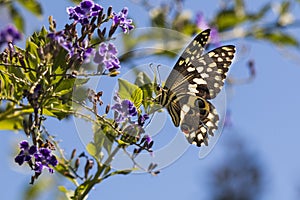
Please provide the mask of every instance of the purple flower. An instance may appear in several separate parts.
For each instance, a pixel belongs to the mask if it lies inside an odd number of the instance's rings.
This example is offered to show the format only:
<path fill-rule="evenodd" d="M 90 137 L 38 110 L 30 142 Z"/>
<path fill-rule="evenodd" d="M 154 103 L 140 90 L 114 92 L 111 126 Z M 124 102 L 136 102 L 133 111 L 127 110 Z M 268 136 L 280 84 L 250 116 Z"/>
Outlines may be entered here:
<path fill-rule="evenodd" d="M 27 162 L 31 161 L 31 160 L 33 156 L 37 151 L 37 150 L 36 146 L 32 145 L 33 146 L 29 146 L 29 144 L 26 140 L 22 140 L 24 141 L 21 141 L 19 145 L 20 145 L 20 150 L 21 150 L 19 154 L 15 157 L 15 162 L 19 164 L 20 165 L 22 165 L 25 161 Z"/>
<path fill-rule="evenodd" d="M 34 154 L 35 160 L 35 166 L 34 171 L 38 173 L 42 173 L 42 171 L 45 167 L 51 173 L 53 173 L 53 169 L 49 167 L 49 165 L 56 166 L 58 162 L 55 156 L 51 154 L 51 150 L 47 148 L 40 148 L 38 152 Z"/>
<path fill-rule="evenodd" d="M 94 60 L 94 62 L 100 64 L 100 65 L 104 65 L 107 70 L 111 71 L 119 69 L 121 66 L 120 67 L 120 62 L 116 55 L 118 53 L 116 48 L 113 44 L 109 43 L 108 45 L 105 43 L 101 43 L 97 52 L 96 53 Z"/>
<path fill-rule="evenodd" d="M 28 162 L 29 164 L 36 173 L 41 174 L 43 169 L 44 168 L 48 168 L 49 172 L 53 173 L 53 169 L 49 167 L 49 165 L 56 166 L 58 162 L 55 156 L 51 154 L 51 150 L 47 148 L 40 148 L 38 149 L 35 145 L 29 146 L 29 145 L 28 141 L 24 140 L 20 142 L 20 152 L 15 158 L 15 162 L 21 165 L 25 162 Z"/>
<path fill-rule="evenodd" d="M 138 124 L 141 126 L 143 126 L 146 120 L 149 119 L 149 116 L 146 114 L 142 115 L 140 115 L 138 119 Z"/>
<path fill-rule="evenodd" d="M 113 25 L 119 25 L 123 32 L 126 33 L 127 33 L 134 28 L 134 25 L 132 25 L 132 19 L 127 19 L 128 12 L 128 8 L 126 7 L 124 7 L 118 14 L 114 12 L 113 13 Z"/>
<path fill-rule="evenodd" d="M 125 99 L 127 100 L 122 100 L 121 102 L 117 102 L 116 104 L 112 106 L 112 109 L 116 111 L 119 114 L 116 120 L 118 122 L 122 122 L 127 118 L 129 118 L 137 115 L 137 110 L 133 103 L 129 100 Z"/>
<path fill-rule="evenodd" d="M 152 138 L 148 135 L 146 135 L 144 136 L 148 144 L 152 141 Z"/>
<path fill-rule="evenodd" d="M 22 36 L 20 32 L 12 25 L 8 25 L 7 27 L 0 32 L 0 47 L 3 44 L 10 42 L 14 43 L 19 40 L 21 40 Z"/>
<path fill-rule="evenodd" d="M 94 55 L 95 52 L 93 48 L 89 47 L 88 46 L 88 42 L 85 40 L 86 41 L 82 42 L 82 46 L 81 46 L 77 43 L 69 40 L 64 33 L 64 31 L 60 31 L 60 32 L 53 33 L 49 33 L 48 36 L 50 38 L 55 41 L 62 47 L 66 50 L 67 50 L 70 56 L 71 57 L 75 55 L 79 59 L 86 63 L 90 62 L 90 58 Z"/>
<path fill-rule="evenodd" d="M 218 34 L 218 30 L 214 27 L 210 27 L 207 23 L 207 21 L 205 19 L 203 14 L 202 13 L 198 13 L 196 16 L 196 24 L 199 29 L 204 30 L 209 28 L 211 29 L 210 38 L 210 42 L 216 45 L 217 46 L 221 45 L 220 44 L 220 39 Z"/>
<path fill-rule="evenodd" d="M 60 44 L 64 44 L 62 43 L 66 42 L 66 36 L 64 35 L 64 31 L 61 31 L 57 32 L 52 32 L 47 35 L 47 37 L 52 39 L 52 40 L 56 41 Z"/>
<path fill-rule="evenodd" d="M 80 5 L 73 7 L 69 7 L 67 8 L 67 12 L 69 15 L 69 19 L 73 19 L 75 22 L 79 22 L 83 25 L 88 24 L 89 22 L 89 18 L 96 16 L 98 16 L 99 12 L 100 12 L 104 9 L 99 5 L 90 0 L 83 0 L 80 4 Z"/>

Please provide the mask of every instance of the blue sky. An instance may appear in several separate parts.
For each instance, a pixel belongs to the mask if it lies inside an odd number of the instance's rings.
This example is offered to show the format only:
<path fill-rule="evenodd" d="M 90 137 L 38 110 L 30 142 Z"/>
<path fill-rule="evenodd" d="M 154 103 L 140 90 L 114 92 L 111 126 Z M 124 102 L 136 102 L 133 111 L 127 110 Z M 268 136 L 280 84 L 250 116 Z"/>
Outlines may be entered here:
<path fill-rule="evenodd" d="M 199 160 L 198 155 L 198 149 L 194 147 L 188 149 L 186 153 L 170 166 L 162 170 L 161 174 L 155 177 L 145 174 L 135 174 L 127 176 L 117 176 L 110 178 L 95 188 L 89 199 L 126 199 L 140 197 L 145 200 L 160 199 L 205 199 L 207 192 L 206 182 L 209 169 L 226 159 L 225 145 L 227 141 L 236 138 L 241 138 L 259 159 L 262 163 L 267 174 L 266 189 L 263 199 L 297 199 L 297 190 L 300 184 L 300 162 L 298 158 L 300 136 L 299 131 L 300 96 L 298 90 L 300 69 L 298 61 L 286 59 L 283 53 L 295 52 L 294 49 L 279 49 L 264 41 L 233 40 L 229 42 L 237 46 L 237 58 L 233 64 L 230 73 L 230 77 L 245 77 L 248 73 L 246 64 L 249 59 L 254 59 L 257 75 L 253 82 L 249 84 L 235 86 L 227 91 L 227 106 L 231 111 L 231 117 L 233 124 L 233 131 L 224 132 L 212 152 L 206 158 Z M 3 199 L 21 199 L 22 189 L 29 183 L 30 172 L 24 172 L 12 162 L 13 146 L 23 137 L 23 133 L 2 132 L 2 143 L 0 147 L 1 166 L 0 175 L 2 179 L 0 183 L 0 189 Z M 27 33 L 37 29 L 43 24 L 47 24 L 47 16 L 52 14 L 57 21 L 58 27 L 62 27 L 68 17 L 64 9 L 71 4 L 66 1 L 55 0 L 43 3 L 45 10 L 44 18 L 39 20 L 28 14 Z M 73 120 L 71 120 L 65 123 L 48 122 L 49 131 L 58 135 L 62 138 L 62 146 L 69 150 L 73 147 L 84 148 L 76 132 Z M 129 7 L 130 16 L 136 20 L 139 27 L 147 26 L 145 10 L 127 1 L 111 1 L 100 3 L 105 7 L 112 4 L 115 10 L 120 10 L 125 6 Z M 208 17 L 212 16 L 217 1 L 213 0 L 196 6 L 195 1 L 187 1 L 186 8 L 196 11 L 201 11 Z M 249 5 L 251 10 L 257 8 L 257 1 L 254 5 Z M 238 50 L 244 47 L 248 50 L 245 54 Z M 299 28 L 292 30 L 293 34 L 299 32 Z M 176 60 L 168 64 L 172 66 Z M 294 9 L 299 11 L 299 7 Z"/>

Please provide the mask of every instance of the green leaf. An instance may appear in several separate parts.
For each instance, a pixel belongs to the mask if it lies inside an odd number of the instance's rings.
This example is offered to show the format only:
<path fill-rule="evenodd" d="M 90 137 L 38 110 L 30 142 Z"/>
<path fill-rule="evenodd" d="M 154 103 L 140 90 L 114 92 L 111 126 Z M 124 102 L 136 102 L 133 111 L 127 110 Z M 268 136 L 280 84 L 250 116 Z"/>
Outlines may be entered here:
<path fill-rule="evenodd" d="M 57 87 L 56 87 L 54 91 L 54 95 L 59 96 L 61 96 L 69 93 L 73 91 L 74 84 L 76 79 L 74 78 L 68 78 L 70 79 L 65 79 L 61 81 Z"/>
<path fill-rule="evenodd" d="M 271 32 L 273 33 L 268 33 L 256 35 L 257 38 L 260 39 L 264 39 L 268 40 L 273 43 L 277 45 L 281 45 L 286 46 L 286 45 L 298 47 L 299 45 L 299 44 L 295 37 L 291 36 L 291 35 L 280 32 Z"/>
<path fill-rule="evenodd" d="M 121 99 L 127 99 L 133 102 L 134 105 L 138 108 L 139 108 L 142 102 L 143 98 L 143 92 L 141 88 L 140 88 L 136 85 L 131 83 L 126 80 L 122 79 L 118 79 L 119 88 L 119 92 L 118 93 Z"/>
<path fill-rule="evenodd" d="M 38 67 L 38 63 L 40 63 L 40 60 L 38 52 L 38 48 L 37 44 L 36 44 L 33 42 L 29 40 L 27 40 L 26 45 L 26 51 L 28 51 L 28 55 L 25 55 L 28 57 L 29 56 L 28 60 L 29 60 L 30 64 L 29 62 L 29 67 L 33 68 L 34 69 L 35 69 L 37 65 Z"/>
<path fill-rule="evenodd" d="M 60 67 L 63 69 L 67 69 L 67 62 L 65 61 L 67 53 L 67 51 L 65 49 L 61 48 L 59 52 L 53 59 L 53 70 L 56 70 L 56 66 L 57 68 Z"/>
<path fill-rule="evenodd" d="M 88 143 L 86 146 L 86 149 L 89 154 L 94 157 L 97 157 L 97 150 L 96 146 L 92 143 Z"/>
<path fill-rule="evenodd" d="M 139 88 L 135 90 L 134 91 L 132 95 L 132 100 L 136 108 L 139 108 L 141 106 L 143 99 L 143 93 L 142 89 Z"/>
<path fill-rule="evenodd" d="M 149 105 L 149 102 L 151 102 L 153 92 L 154 86 L 151 80 L 147 74 L 143 72 L 139 72 L 135 81 L 135 84 L 141 88 L 143 93 L 143 104 L 146 109 Z"/>
<path fill-rule="evenodd" d="M 283 1 L 281 5 L 280 6 L 280 12 L 279 10 L 280 15 L 282 15 L 288 12 L 289 12 L 290 8 L 290 2 L 288 1 Z"/>
<path fill-rule="evenodd" d="M 17 117 L 4 120 L 0 120 L 0 130 L 21 130 L 23 127 L 23 118 L 19 116 Z"/>
<path fill-rule="evenodd" d="M 42 8 L 39 2 L 38 2 L 34 0 L 18 0 L 18 1 L 22 6 L 35 15 L 39 17 L 43 16 L 42 15 Z"/>
<path fill-rule="evenodd" d="M 215 20 L 214 24 L 216 24 L 218 28 L 219 31 L 221 32 L 228 29 L 233 27 L 245 21 L 245 17 L 241 16 L 238 16 L 236 12 L 233 10 L 225 10 L 223 11 L 218 13 L 216 17 L 215 16 Z"/>
<path fill-rule="evenodd" d="M 256 21 L 260 20 L 261 19 L 265 16 L 268 11 L 270 11 L 271 7 L 271 3 L 269 3 L 265 4 L 265 5 L 261 7 L 259 11 L 253 14 L 250 14 L 247 16 L 249 20 Z"/>
<path fill-rule="evenodd" d="M 63 192 L 65 195 L 67 199 L 72 199 L 72 198 L 74 195 L 74 191 L 73 190 L 69 190 L 63 186 L 58 186 L 59 191 Z"/>
<path fill-rule="evenodd" d="M 8 7 L 10 14 L 10 15 L 12 18 L 12 20 L 14 24 L 17 28 L 19 30 L 22 32 L 25 32 L 24 27 L 24 22 L 23 17 L 18 13 L 22 13 L 16 9 L 13 5 L 14 4 L 10 4 L 10 6 Z"/>
<path fill-rule="evenodd" d="M 23 200 L 28 200 L 39 199 L 39 198 L 43 193 L 44 191 L 48 191 L 52 189 L 55 185 L 55 183 L 54 178 L 49 176 L 38 180 L 38 184 L 33 184 L 27 187 L 24 192 L 23 195 Z"/>
<path fill-rule="evenodd" d="M 110 154 L 114 140 L 115 137 L 117 136 L 116 133 L 110 126 L 102 124 L 93 124 L 94 139 L 93 143 L 95 146 L 97 151 L 96 155 L 101 156 L 102 147 L 103 148 L 108 152 L 106 153 Z"/>
<path fill-rule="evenodd" d="M 152 10 L 151 19 L 152 26 L 157 27 L 166 27 L 166 14 L 165 9 L 161 8 L 156 8 Z"/>
<path fill-rule="evenodd" d="M 70 111 L 72 111 L 72 107 L 68 104 L 64 103 L 56 98 L 52 98 L 46 102 L 45 103 L 43 111 L 43 114 L 48 116 L 55 117 L 60 120 L 66 117 L 70 114 Z"/>

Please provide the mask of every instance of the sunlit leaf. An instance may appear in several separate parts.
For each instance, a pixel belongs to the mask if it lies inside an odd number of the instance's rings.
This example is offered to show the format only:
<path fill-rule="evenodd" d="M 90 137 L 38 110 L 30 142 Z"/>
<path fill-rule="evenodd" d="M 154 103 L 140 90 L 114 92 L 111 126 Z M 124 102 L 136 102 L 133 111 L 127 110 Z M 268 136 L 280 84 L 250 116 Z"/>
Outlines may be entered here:
<path fill-rule="evenodd" d="M 299 46 L 299 42 L 296 39 L 296 38 L 288 34 L 280 32 L 273 32 L 271 33 L 267 33 L 258 35 L 257 38 L 260 39 L 264 39 L 268 40 L 273 43 L 277 45 L 286 45 L 295 46 Z"/>
<path fill-rule="evenodd" d="M 57 87 L 55 88 L 54 92 L 56 96 L 61 96 L 66 94 L 72 92 L 74 85 L 76 79 L 74 78 L 68 78 L 70 79 L 65 79 L 61 81 Z"/>
<path fill-rule="evenodd" d="M 153 87 L 154 87 L 151 81 L 151 80 L 147 74 L 143 72 L 139 72 L 135 81 L 135 84 L 139 86 L 142 90 L 143 94 L 143 105 L 146 107 L 144 108 L 148 107 L 149 103 L 151 100 L 153 92 Z"/>
<path fill-rule="evenodd" d="M 217 25 L 219 31 L 222 31 L 233 27 L 245 21 L 245 18 L 237 15 L 237 13 L 233 10 L 225 10 L 221 12 L 215 17 L 215 23 L 213 23 Z"/>
<path fill-rule="evenodd" d="M 89 154 L 94 157 L 97 157 L 97 151 L 96 147 L 93 143 L 89 143 L 86 145 L 86 149 Z"/>
<path fill-rule="evenodd" d="M 23 118 L 19 116 L 17 117 L 4 120 L 0 120 L 0 130 L 21 130 L 23 127 Z"/>
<path fill-rule="evenodd" d="M 122 79 L 118 79 L 119 89 L 118 93 L 121 99 L 127 99 L 133 102 L 138 109 L 141 104 L 143 99 L 143 92 L 141 88 L 140 88 L 136 85 L 131 83 L 126 80 Z"/>
<path fill-rule="evenodd" d="M 9 8 L 8 6 L 10 14 L 10 15 L 12 18 L 12 20 L 17 29 L 21 31 L 21 32 L 25 32 L 24 27 L 24 22 L 23 18 L 20 14 L 20 11 L 16 9 L 13 5 L 14 4 L 10 4 Z"/>
<path fill-rule="evenodd" d="M 35 15 L 39 17 L 43 16 L 42 15 L 42 8 L 39 2 L 38 2 L 34 0 L 18 0 L 18 1 L 22 6 Z"/>
<path fill-rule="evenodd" d="M 265 16 L 268 11 L 270 11 L 271 7 L 271 3 L 268 3 L 266 4 L 260 8 L 260 10 L 258 12 L 251 14 L 248 15 L 248 19 L 254 21 L 260 20 L 261 19 Z"/>

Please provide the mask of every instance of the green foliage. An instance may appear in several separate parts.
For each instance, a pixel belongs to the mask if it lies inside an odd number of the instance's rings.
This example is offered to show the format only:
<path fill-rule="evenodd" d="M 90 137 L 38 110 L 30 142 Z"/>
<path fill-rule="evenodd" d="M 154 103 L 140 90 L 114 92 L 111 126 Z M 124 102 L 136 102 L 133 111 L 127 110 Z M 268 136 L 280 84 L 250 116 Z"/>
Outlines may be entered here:
<path fill-rule="evenodd" d="M 41 17 L 43 13 L 42 8 L 39 2 L 35 0 L 17 0 L 18 4 L 19 3 L 26 9 L 33 14 L 38 17 Z"/>
<path fill-rule="evenodd" d="M 6 3 L 4 0 L 3 4 L 7 9 L 14 24 L 17 28 L 19 30 L 22 32 L 25 32 L 25 22 L 24 17 L 20 14 L 22 10 L 18 9 L 16 4 L 18 4 L 31 13 L 38 17 L 42 17 L 43 11 L 42 12 L 42 7 L 39 1 L 35 0 L 17 0 L 15 1 L 10 1 L 12 2 L 7 1 Z M 0 4 L 2 5 L 2 3 L 0 0 Z"/>
<path fill-rule="evenodd" d="M 101 159 L 103 150 L 104 148 L 109 155 L 111 152 L 112 146 L 115 138 L 118 136 L 115 130 L 111 127 L 105 124 L 94 124 L 93 128 L 94 136 L 93 143 L 91 143 L 89 144 L 90 150 L 93 150 L 93 145 L 96 152 L 93 154 L 99 159 Z"/>
<path fill-rule="evenodd" d="M 273 43 L 282 46 L 292 46 L 299 47 L 299 44 L 297 40 L 291 35 L 284 33 L 277 31 L 279 32 L 262 33 L 257 34 L 256 37 L 259 39 L 263 39 L 268 40 Z"/>
<path fill-rule="evenodd" d="M 13 22 L 14 22 L 14 24 L 17 28 L 19 30 L 23 32 L 25 32 L 24 27 L 24 20 L 22 16 L 20 15 L 20 11 L 16 9 L 14 5 L 12 4 L 8 4 L 7 9 L 8 7 L 9 12 Z"/>
<path fill-rule="evenodd" d="M 123 79 L 118 79 L 118 84 L 119 88 L 118 93 L 121 99 L 127 99 L 133 102 L 135 106 L 135 107 L 139 108 L 141 106 L 143 99 L 143 93 L 142 89 L 138 87 L 138 86 L 127 81 Z"/>
<path fill-rule="evenodd" d="M 83 85 L 89 80 L 88 78 L 76 79 L 74 77 L 67 75 L 68 67 L 64 60 L 66 54 L 65 50 L 57 50 L 57 56 L 55 56 L 49 52 L 49 40 L 47 37 L 48 31 L 43 27 L 40 32 L 35 32 L 26 42 L 26 46 L 25 50 L 15 47 L 15 52 L 8 52 L 9 64 L 0 63 L 0 90 L 1 98 L 10 101 L 10 104 L 3 108 L 5 110 L 0 114 L 1 124 L 2 124 L 1 129 L 6 130 L 17 130 L 22 128 L 23 116 L 31 112 L 30 104 L 18 106 L 18 102 L 24 98 L 23 96 L 25 89 L 32 93 L 39 83 L 42 87 L 43 94 L 39 101 L 43 107 L 43 114 L 60 119 L 67 117 L 72 111 L 72 103 L 71 98 L 73 91 L 73 87 Z"/>
<path fill-rule="evenodd" d="M 216 24 L 218 28 L 219 31 L 224 31 L 232 28 L 246 21 L 246 17 L 244 16 L 239 16 L 237 12 L 236 11 L 231 9 L 232 10 L 225 10 L 221 12 L 219 12 L 217 16 L 215 18 L 214 24 Z"/>
<path fill-rule="evenodd" d="M 151 104 L 152 106 L 153 102 L 151 100 L 153 96 L 154 85 L 151 80 L 147 74 L 143 72 L 139 72 L 135 81 L 135 85 L 136 85 L 142 90 L 143 94 L 143 105 L 146 110 Z"/>

